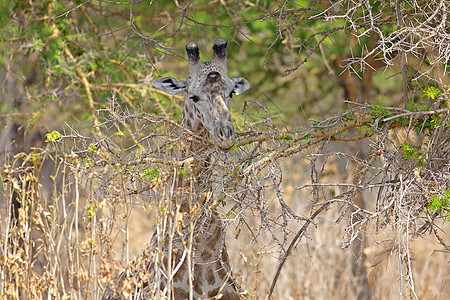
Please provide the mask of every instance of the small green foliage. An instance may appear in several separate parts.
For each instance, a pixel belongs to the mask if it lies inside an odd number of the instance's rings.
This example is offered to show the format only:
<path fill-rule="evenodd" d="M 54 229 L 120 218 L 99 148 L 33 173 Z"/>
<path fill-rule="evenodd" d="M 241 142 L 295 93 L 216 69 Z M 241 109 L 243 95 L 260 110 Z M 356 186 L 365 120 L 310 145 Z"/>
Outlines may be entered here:
<path fill-rule="evenodd" d="M 401 117 L 397 119 L 399 120 L 398 121 L 401 126 L 405 126 L 409 124 L 410 120 L 410 118 L 408 117 Z"/>
<path fill-rule="evenodd" d="M 413 129 L 418 133 L 423 130 L 426 129 L 432 130 L 438 125 L 440 120 L 439 116 L 435 115 L 425 116 L 421 118 L 414 120 L 413 125 Z M 431 107 L 430 101 L 420 100 L 419 98 L 415 98 L 406 104 L 406 109 L 412 112 L 419 112 L 428 111 Z M 408 125 L 411 121 L 411 117 L 400 117 L 399 120 L 400 125 L 404 126 Z M 428 87 L 423 90 L 427 90 L 428 96 L 431 97 L 436 94 L 439 90 L 433 87 Z"/>
<path fill-rule="evenodd" d="M 410 111 L 414 111 L 415 109 L 416 103 L 417 102 L 413 100 L 413 101 L 408 102 L 406 105 L 406 109 Z"/>
<path fill-rule="evenodd" d="M 372 126 L 368 125 L 363 125 L 359 127 L 358 128 L 365 134 L 371 134 L 373 133 L 373 129 Z M 381 126 L 381 124 L 378 125 Z M 380 123 L 382 123 L 381 121 Z"/>
<path fill-rule="evenodd" d="M 45 45 L 46 44 L 42 41 L 43 40 L 39 38 L 35 38 L 32 40 L 31 49 L 33 50 L 37 52 L 37 53 L 41 53 Z"/>
<path fill-rule="evenodd" d="M 55 130 L 51 132 L 46 134 L 46 142 L 53 142 L 58 139 L 61 135 L 58 131 Z"/>
<path fill-rule="evenodd" d="M 292 140 L 293 139 L 292 135 L 285 133 L 281 133 L 281 137 L 284 139 L 288 140 Z"/>
<path fill-rule="evenodd" d="M 189 172 L 185 170 L 185 168 L 184 164 L 183 164 L 179 166 L 178 169 L 178 174 L 184 176 L 185 178 L 189 178 L 190 176 Z"/>
<path fill-rule="evenodd" d="M 419 121 L 414 127 L 415 132 L 418 133 L 423 129 L 429 129 L 431 130 L 435 128 L 439 123 L 439 117 L 435 115 L 430 116 L 432 117 L 426 117 L 426 119 L 424 120 L 419 120 Z"/>
<path fill-rule="evenodd" d="M 43 153 L 37 153 L 33 151 L 31 151 L 26 160 L 31 162 L 35 165 L 37 165 L 41 162 L 42 154 Z"/>
<path fill-rule="evenodd" d="M 93 166 L 91 159 L 88 157 L 86 158 L 85 159 L 85 166 Z"/>
<path fill-rule="evenodd" d="M 417 164 L 418 166 L 423 165 L 425 157 L 417 147 L 410 145 L 406 142 L 402 144 L 401 145 L 404 159 L 407 160 L 412 160 L 417 161 Z"/>
<path fill-rule="evenodd" d="M 26 180 L 30 182 L 37 182 L 37 177 L 35 176 L 28 176 Z"/>
<path fill-rule="evenodd" d="M 238 176 L 241 172 L 241 170 L 240 166 L 235 166 L 235 167 L 234 171 L 229 175 L 231 176 Z"/>
<path fill-rule="evenodd" d="M 91 204 L 87 204 L 85 208 L 87 212 L 88 216 L 88 218 L 92 218 L 94 215 L 94 210 Z"/>
<path fill-rule="evenodd" d="M 427 111 L 430 109 L 431 105 L 431 104 L 425 101 L 414 99 L 414 101 L 411 101 L 407 103 L 406 108 L 407 110 L 412 111 Z"/>
<path fill-rule="evenodd" d="M 180 165 L 182 166 L 179 166 L 178 170 L 178 174 L 183 175 L 184 175 L 185 171 L 184 173 L 184 165 Z"/>
<path fill-rule="evenodd" d="M 90 144 L 88 148 L 88 151 L 92 153 L 96 153 L 97 152 L 97 148 L 94 144 Z"/>
<path fill-rule="evenodd" d="M 115 133 L 113 134 L 118 136 L 122 136 L 125 134 L 123 132 L 119 130 L 120 131 L 118 131 Z"/>
<path fill-rule="evenodd" d="M 417 147 L 412 146 L 405 142 L 406 143 L 401 144 L 402 149 L 403 153 L 403 157 L 407 160 L 413 160 L 418 159 L 419 156 L 420 158 L 420 152 Z"/>
<path fill-rule="evenodd" d="M 382 117 L 386 118 L 392 116 L 393 114 L 383 105 L 382 100 L 382 99 L 371 105 L 372 109 L 372 116 L 375 118 Z"/>
<path fill-rule="evenodd" d="M 349 114 L 345 115 L 346 119 L 349 120 L 355 120 L 356 118 L 356 116 L 352 113 L 347 113 Z"/>
<path fill-rule="evenodd" d="M 232 218 L 236 217 L 236 213 L 232 210 L 230 210 L 229 212 L 228 210 L 227 216 L 228 218 Z"/>
<path fill-rule="evenodd" d="M 432 212 L 432 213 L 438 210 L 442 211 L 446 217 L 447 222 L 450 221 L 450 189 L 446 188 L 443 196 L 439 197 L 438 195 L 434 195 L 430 197 L 430 202 L 427 206 L 428 211 Z"/>
<path fill-rule="evenodd" d="M 152 168 L 150 169 L 146 169 L 142 172 L 141 177 L 141 178 L 145 178 L 150 181 L 151 181 L 159 175 L 159 173 L 157 169 L 156 168 Z"/>
<path fill-rule="evenodd" d="M 134 166 L 130 165 L 126 165 L 123 173 L 125 175 L 130 175 L 130 171 L 128 171 L 134 168 Z"/>
<path fill-rule="evenodd" d="M 426 86 L 426 87 L 422 89 L 423 95 L 430 98 L 434 100 L 435 98 L 436 97 L 442 94 L 441 90 L 433 86 Z"/>
<path fill-rule="evenodd" d="M 430 128 L 434 129 L 435 128 L 436 128 L 440 121 L 440 120 L 439 116 L 435 115 L 432 115 L 429 121 L 430 123 Z"/>

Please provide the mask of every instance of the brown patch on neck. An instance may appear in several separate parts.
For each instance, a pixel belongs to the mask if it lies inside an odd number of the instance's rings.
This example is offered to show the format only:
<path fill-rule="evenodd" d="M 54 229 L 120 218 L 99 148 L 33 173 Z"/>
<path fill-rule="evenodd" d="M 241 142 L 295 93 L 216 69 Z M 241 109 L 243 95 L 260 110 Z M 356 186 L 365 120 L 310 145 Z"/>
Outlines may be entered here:
<path fill-rule="evenodd" d="M 212 253 L 206 249 L 203 251 L 202 252 L 201 257 L 202 261 L 206 261 L 211 260 L 212 256 Z"/>
<path fill-rule="evenodd" d="M 195 264 L 194 267 L 194 272 L 193 289 L 197 294 L 201 295 L 203 294 L 202 290 L 203 280 L 203 266 L 199 264 Z"/>
<path fill-rule="evenodd" d="M 219 296 L 220 293 L 221 295 L 220 299 L 223 300 L 237 300 L 241 299 L 241 298 L 237 292 L 224 291 L 220 291 L 220 290 L 221 289 L 217 288 L 213 290 L 212 289 L 209 293 L 208 291 L 208 297 L 212 298 L 215 297 Z"/>
<path fill-rule="evenodd" d="M 174 288 L 174 299 L 189 299 L 189 293 L 186 291 L 180 288 Z"/>
<path fill-rule="evenodd" d="M 209 267 L 206 273 L 206 280 L 208 284 L 213 285 L 215 282 L 215 278 L 214 269 L 213 271 L 212 267 Z"/>

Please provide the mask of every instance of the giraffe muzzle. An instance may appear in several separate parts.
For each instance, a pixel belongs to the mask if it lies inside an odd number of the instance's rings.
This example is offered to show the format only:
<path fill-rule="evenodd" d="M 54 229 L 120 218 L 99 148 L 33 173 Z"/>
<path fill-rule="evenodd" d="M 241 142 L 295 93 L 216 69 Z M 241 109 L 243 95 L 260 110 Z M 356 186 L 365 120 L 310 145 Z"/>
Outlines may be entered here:
<path fill-rule="evenodd" d="M 227 124 L 218 124 L 215 129 L 214 131 L 213 140 L 214 138 L 214 143 L 223 149 L 227 149 L 231 148 L 234 144 L 235 136 L 235 131 L 231 121 Z"/>

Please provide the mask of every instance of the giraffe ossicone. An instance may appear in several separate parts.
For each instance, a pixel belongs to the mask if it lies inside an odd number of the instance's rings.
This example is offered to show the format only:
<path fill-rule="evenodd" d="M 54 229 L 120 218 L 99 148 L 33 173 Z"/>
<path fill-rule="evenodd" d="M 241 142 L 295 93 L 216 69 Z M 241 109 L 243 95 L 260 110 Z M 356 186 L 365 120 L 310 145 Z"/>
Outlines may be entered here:
<path fill-rule="evenodd" d="M 184 79 L 179 79 L 171 77 L 165 77 L 157 79 L 152 83 L 154 87 L 162 90 L 167 93 L 172 95 L 180 93 L 184 91 L 187 93 L 186 100 L 183 111 L 182 125 L 194 132 L 202 134 L 203 127 L 211 135 L 215 144 L 223 149 L 228 149 L 234 145 L 235 131 L 231 120 L 229 111 L 230 99 L 233 94 L 239 95 L 249 89 L 250 85 L 246 79 L 242 78 L 229 78 L 227 74 L 227 59 L 226 50 L 227 42 L 221 39 L 216 39 L 213 45 L 213 56 L 210 61 L 204 62 L 200 59 L 199 49 L 196 43 L 191 42 L 186 47 L 189 65 L 189 76 Z"/>

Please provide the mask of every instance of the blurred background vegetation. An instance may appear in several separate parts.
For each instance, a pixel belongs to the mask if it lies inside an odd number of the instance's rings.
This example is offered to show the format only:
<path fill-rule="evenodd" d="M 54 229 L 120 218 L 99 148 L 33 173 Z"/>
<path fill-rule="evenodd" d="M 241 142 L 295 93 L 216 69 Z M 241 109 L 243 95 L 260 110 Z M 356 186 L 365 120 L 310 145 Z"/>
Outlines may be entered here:
<path fill-rule="evenodd" d="M 346 60 L 353 55 L 362 56 L 371 48 L 370 36 L 363 36 L 357 41 L 351 31 L 337 30 L 327 37 L 318 49 L 314 49 L 324 34 L 316 34 L 347 25 L 343 19 L 325 23 L 320 17 L 305 20 L 301 19 L 318 13 L 330 4 L 313 1 L 258 1 L 254 2 L 236 1 L 219 2 L 195 1 L 183 12 L 172 1 L 137 1 L 133 6 L 133 29 L 130 23 L 130 4 L 119 5 L 114 2 L 50 1 L 31 3 L 24 1 L 3 1 L 1 21 L 5 24 L 1 29 L 2 49 L 1 63 L 5 72 L 3 76 L 3 93 L 7 89 L 6 82 L 14 80 L 14 86 L 8 91 L 14 101 L 3 101 L 2 108 L 3 124 L 12 116 L 27 129 L 37 127 L 50 131 L 69 119 L 72 125 L 94 123 L 95 109 L 106 106 L 113 93 L 119 95 L 116 100 L 131 108 L 160 113 L 161 109 L 151 95 L 144 94 L 136 87 L 150 82 L 152 78 L 165 75 L 186 76 L 184 45 L 195 40 L 203 50 L 207 49 L 215 38 L 220 37 L 228 41 L 229 64 L 230 76 L 245 75 L 253 85 L 247 97 L 264 103 L 272 115 L 284 114 L 281 119 L 295 127 L 307 118 L 324 118 L 346 106 L 341 99 L 370 102 L 384 98 L 388 104 L 399 102 L 402 94 L 400 76 L 391 76 L 399 72 L 395 67 L 383 72 L 384 64 L 374 59 L 373 65 L 354 72 L 351 77 L 354 83 L 346 84 Z M 179 117 L 178 106 L 161 98 L 163 108 Z M 307 63 L 294 72 L 286 72 L 307 57 Z M 51 118 L 52 122 L 43 121 L 50 111 L 58 112 L 58 118 Z M 373 77 L 363 83 L 363 72 L 374 73 Z M 391 6 L 375 1 L 388 14 Z M 232 108 L 237 112 L 242 108 L 242 104 L 233 102 Z M 388 31 L 394 29 L 389 22 L 382 28 Z M 292 11 L 292 15 L 282 16 L 283 11 Z M 179 2 L 180 7 L 189 3 Z M 207 56 L 211 52 L 201 51 Z M 210 57 L 201 57 L 207 61 Z"/>

